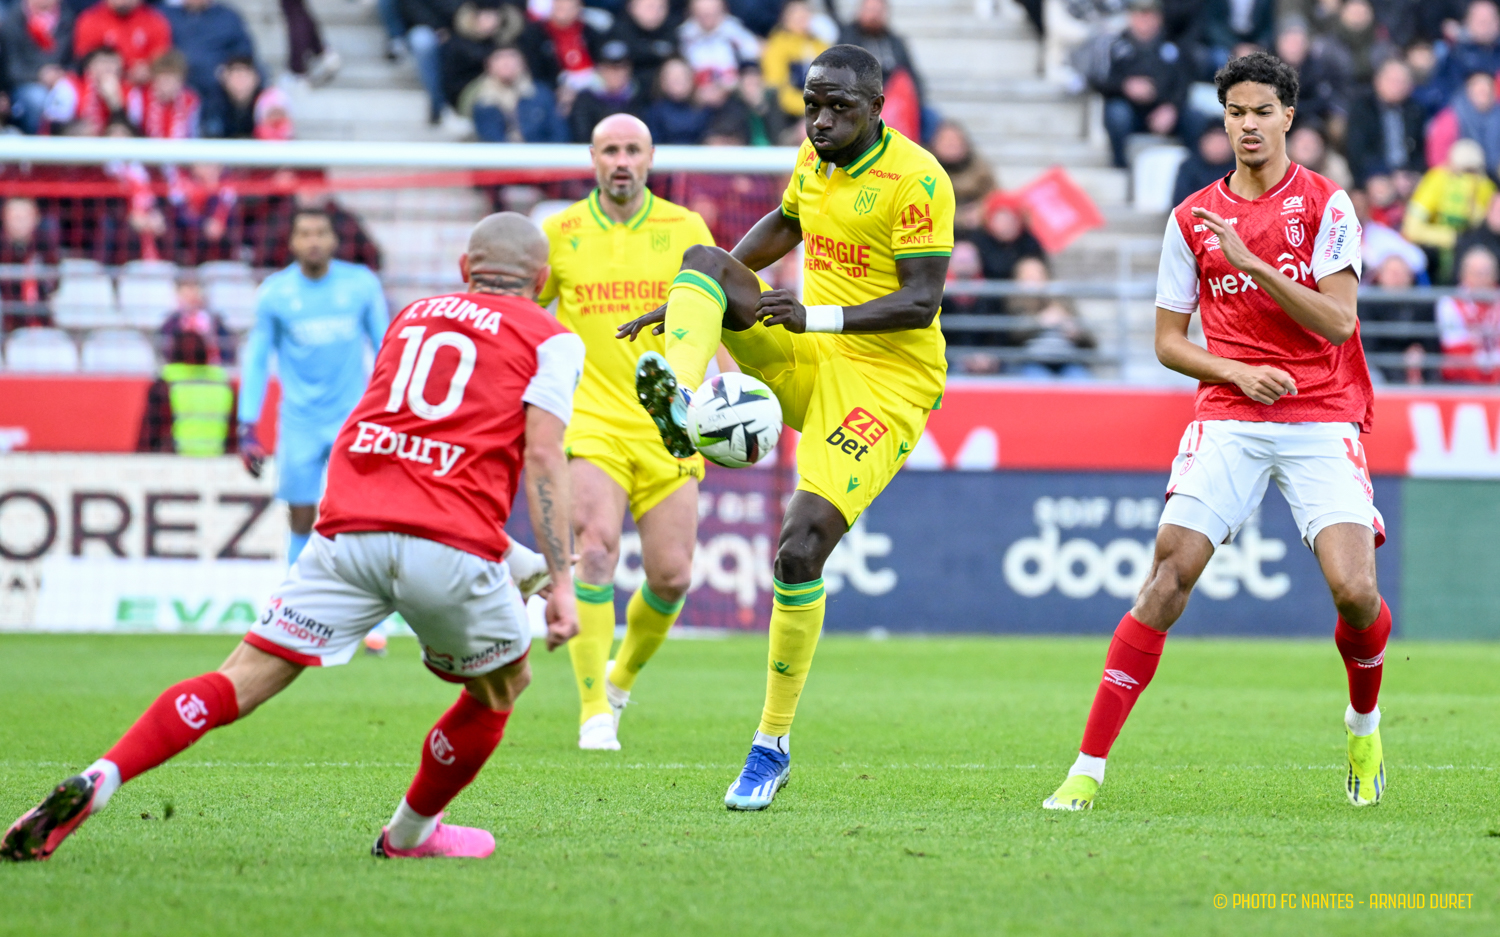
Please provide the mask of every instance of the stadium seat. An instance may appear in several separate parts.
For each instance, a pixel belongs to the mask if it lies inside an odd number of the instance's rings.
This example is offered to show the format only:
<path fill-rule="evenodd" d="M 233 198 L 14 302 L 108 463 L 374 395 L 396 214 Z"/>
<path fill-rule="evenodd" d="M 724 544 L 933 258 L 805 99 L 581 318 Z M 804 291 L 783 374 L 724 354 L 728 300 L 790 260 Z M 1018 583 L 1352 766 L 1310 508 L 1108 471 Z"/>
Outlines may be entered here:
<path fill-rule="evenodd" d="M 85 340 L 82 347 L 82 371 L 96 373 L 145 374 L 155 374 L 157 367 L 156 353 L 149 339 L 139 331 L 124 329 L 112 329 L 93 332 Z"/>
<path fill-rule="evenodd" d="M 1153 145 L 1141 149 L 1136 155 L 1132 164 L 1132 179 L 1134 207 L 1137 211 L 1159 213 L 1170 211 L 1174 206 L 1172 198 L 1179 166 L 1189 155 L 1189 151 L 1184 147 L 1176 145 Z"/>
<path fill-rule="evenodd" d="M 60 328 L 81 329 L 111 326 L 121 324 L 113 283 L 101 264 L 94 260 L 67 258 L 60 261 L 59 287 L 52 299 L 53 321 Z"/>
<path fill-rule="evenodd" d="M 122 267 L 118 283 L 120 309 L 126 324 L 141 328 L 159 328 L 176 306 L 176 267 L 171 262 L 140 260 L 129 262 Z"/>
<path fill-rule="evenodd" d="M 55 328 L 30 327 L 14 330 L 5 344 L 5 367 L 9 372 L 56 373 L 76 372 L 79 368 L 79 350 L 65 331 Z"/>

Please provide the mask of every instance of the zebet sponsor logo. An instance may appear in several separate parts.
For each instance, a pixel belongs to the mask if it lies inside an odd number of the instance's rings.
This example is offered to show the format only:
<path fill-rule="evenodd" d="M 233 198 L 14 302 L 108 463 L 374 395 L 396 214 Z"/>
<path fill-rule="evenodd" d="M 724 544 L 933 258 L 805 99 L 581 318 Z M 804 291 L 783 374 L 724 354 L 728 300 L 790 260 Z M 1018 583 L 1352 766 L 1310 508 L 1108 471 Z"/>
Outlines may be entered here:
<path fill-rule="evenodd" d="M 825 441 L 846 453 L 854 456 L 854 461 L 859 462 L 872 446 L 878 443 L 888 431 L 888 427 L 868 411 L 861 407 L 857 407 L 846 416 L 840 426 L 835 428 Z"/>
<path fill-rule="evenodd" d="M 1154 535 L 1163 504 L 1159 498 L 1108 498 L 1040 497 L 1034 502 L 1033 516 L 1039 535 L 1014 541 L 1004 553 L 1003 574 L 1008 587 L 1021 596 L 1034 599 L 1054 591 L 1070 599 L 1090 599 L 1102 590 L 1114 598 L 1129 599 L 1136 595 L 1149 572 L 1154 548 Z M 1242 590 L 1255 599 L 1270 601 L 1284 596 L 1292 585 L 1286 573 L 1268 573 L 1263 566 L 1283 560 L 1288 550 L 1285 541 L 1261 537 L 1258 512 L 1243 526 L 1233 543 L 1219 546 L 1195 589 L 1214 600 L 1229 600 Z M 1104 543 L 1083 536 L 1063 540 L 1062 530 L 1100 531 L 1110 524 L 1121 531 L 1142 530 L 1146 539 L 1123 535 Z"/>

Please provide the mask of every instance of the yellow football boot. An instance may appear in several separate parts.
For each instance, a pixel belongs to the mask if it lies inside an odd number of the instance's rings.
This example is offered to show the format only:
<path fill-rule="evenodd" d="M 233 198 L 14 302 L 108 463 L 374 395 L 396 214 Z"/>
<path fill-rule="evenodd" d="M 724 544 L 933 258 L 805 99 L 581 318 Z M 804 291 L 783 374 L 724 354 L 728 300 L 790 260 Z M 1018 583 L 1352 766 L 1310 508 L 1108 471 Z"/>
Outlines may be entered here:
<path fill-rule="evenodd" d="M 1044 809 L 1073 811 L 1091 809 L 1093 805 L 1093 800 L 1101 784 L 1089 775 L 1075 774 L 1069 776 L 1061 786 L 1048 798 L 1043 803 Z"/>
<path fill-rule="evenodd" d="M 1369 806 L 1377 804 L 1381 800 L 1386 784 L 1382 745 L 1378 727 L 1368 736 L 1355 736 L 1345 728 L 1348 733 L 1348 757 L 1349 767 L 1346 783 L 1346 793 L 1351 803 L 1356 806 Z"/>

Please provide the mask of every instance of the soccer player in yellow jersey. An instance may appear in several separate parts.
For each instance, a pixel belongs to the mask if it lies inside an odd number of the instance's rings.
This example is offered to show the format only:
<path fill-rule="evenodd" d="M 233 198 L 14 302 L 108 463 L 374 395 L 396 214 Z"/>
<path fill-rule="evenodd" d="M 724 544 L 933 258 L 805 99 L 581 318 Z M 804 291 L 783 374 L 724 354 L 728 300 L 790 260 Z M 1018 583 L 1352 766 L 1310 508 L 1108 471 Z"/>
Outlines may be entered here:
<path fill-rule="evenodd" d="M 654 196 L 645 186 L 654 154 L 649 129 L 635 117 L 623 114 L 606 118 L 594 128 L 591 151 L 598 187 L 590 196 L 546 220 L 551 275 L 538 301 L 546 304 L 556 297 L 558 319 L 584 340 L 586 351 L 585 367 L 565 440 L 573 488 L 573 532 L 580 559 L 575 575 L 580 631 L 569 647 L 581 699 L 579 748 L 618 750 L 618 720 L 641 668 L 662 644 L 679 613 L 690 583 L 697 524 L 697 486 L 703 475 L 703 458 L 694 451 L 677 458 L 663 450 L 653 423 L 634 396 L 635 350 L 613 338 L 620 325 L 663 303 L 686 250 L 714 242 L 700 215 Z M 628 601 L 626 634 L 616 661 L 609 662 L 615 627 L 614 581 L 624 512 L 628 505 L 640 531 L 645 582 Z M 663 339 L 653 338 L 657 350 L 664 347 Z"/>
<path fill-rule="evenodd" d="M 764 380 L 779 397 L 787 424 L 803 432 L 796 455 L 801 480 L 787 508 L 776 554 L 766 704 L 743 771 L 725 795 L 730 809 L 757 810 L 768 806 L 789 775 L 789 731 L 822 626 L 824 610 L 823 564 L 843 535 L 893 476 L 918 441 L 930 410 L 939 406 L 945 382 L 945 345 L 937 320 L 953 238 L 954 196 L 950 180 L 930 153 L 883 124 L 881 70 L 878 61 L 862 48 L 839 44 L 818 55 L 809 70 L 804 89 L 806 136 L 779 209 L 762 218 L 731 252 L 703 246 L 689 250 L 664 307 L 622 328 L 620 337 L 634 337 L 653 324 L 668 335 L 665 353 L 647 352 L 637 362 L 636 391 L 675 456 L 693 452 L 683 423 L 687 389 L 696 387 L 721 340 L 743 370 Z M 786 290 L 772 290 L 755 274 L 802 243 L 806 306 Z"/>

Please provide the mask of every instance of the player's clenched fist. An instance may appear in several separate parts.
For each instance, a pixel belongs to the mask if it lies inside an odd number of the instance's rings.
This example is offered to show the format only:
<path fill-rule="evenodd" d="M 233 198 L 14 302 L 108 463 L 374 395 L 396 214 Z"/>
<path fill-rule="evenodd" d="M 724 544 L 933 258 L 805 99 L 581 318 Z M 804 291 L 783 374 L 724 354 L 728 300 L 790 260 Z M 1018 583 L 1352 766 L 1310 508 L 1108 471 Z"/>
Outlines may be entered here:
<path fill-rule="evenodd" d="M 571 587 L 563 589 L 552 589 L 548 599 L 544 615 L 547 626 L 547 634 L 546 638 L 548 650 L 552 651 L 561 646 L 578 634 L 578 619 L 574 594 Z"/>
<path fill-rule="evenodd" d="M 1259 403 L 1267 405 L 1273 404 L 1283 396 L 1297 394 L 1296 383 L 1287 372 L 1270 366 L 1245 366 L 1234 373 L 1233 382 L 1249 397 Z"/>
<path fill-rule="evenodd" d="M 767 326 L 779 325 L 794 333 L 804 333 L 806 329 L 806 309 L 789 290 L 782 289 L 775 289 L 762 292 L 757 303 L 756 314 L 757 319 Z"/>
<path fill-rule="evenodd" d="M 1225 259 L 1236 268 L 1249 274 L 1254 267 L 1263 264 L 1262 260 L 1250 251 L 1238 234 L 1234 227 L 1217 214 L 1206 209 L 1194 207 L 1192 211 L 1193 215 L 1203 221 L 1214 234 L 1218 236 L 1220 249 Z"/>

